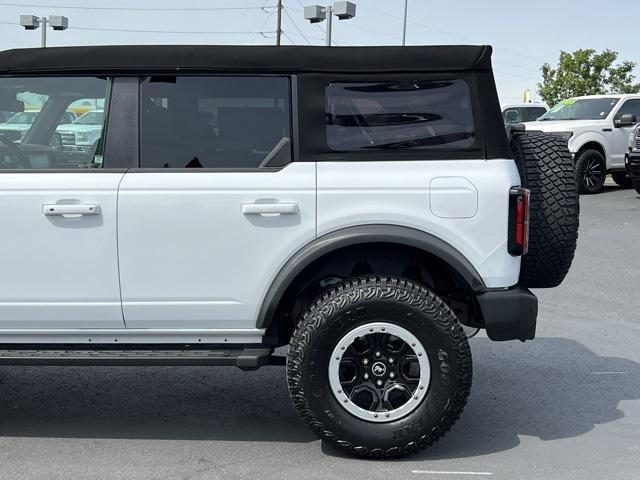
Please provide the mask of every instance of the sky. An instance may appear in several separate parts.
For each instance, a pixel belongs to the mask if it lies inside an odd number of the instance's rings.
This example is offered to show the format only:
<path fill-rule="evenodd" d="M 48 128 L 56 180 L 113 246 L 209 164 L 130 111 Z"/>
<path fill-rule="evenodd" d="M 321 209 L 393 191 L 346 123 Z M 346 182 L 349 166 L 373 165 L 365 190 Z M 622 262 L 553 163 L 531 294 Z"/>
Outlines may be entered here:
<path fill-rule="evenodd" d="M 527 2 L 515 0 L 439 0 L 408 0 L 407 45 L 445 44 L 488 44 L 494 47 L 493 63 L 499 96 L 503 104 L 521 101 L 525 89 L 535 90 L 540 78 L 540 66 L 546 62 L 555 65 L 561 50 L 573 51 L 579 48 L 609 49 L 620 52 L 619 60 L 640 61 L 640 47 L 635 39 L 640 15 L 640 2 L 622 1 L 613 8 L 608 8 L 599 0 L 538 0 Z M 18 24 L 20 14 L 45 15 L 63 15 L 69 18 L 70 28 L 63 32 L 47 30 L 48 46 L 124 44 L 274 44 L 276 28 L 275 0 L 110 0 L 18 0 L 11 2 L 0 1 L 0 50 L 40 46 L 40 31 L 25 31 Z M 397 45 L 401 43 L 404 0 L 356 0 L 357 8 L 356 19 L 333 22 L 333 39 L 336 46 L 357 45 Z M 313 0 L 283 0 L 283 44 L 324 45 L 324 23 L 310 25 L 303 19 L 303 5 L 314 4 Z"/>

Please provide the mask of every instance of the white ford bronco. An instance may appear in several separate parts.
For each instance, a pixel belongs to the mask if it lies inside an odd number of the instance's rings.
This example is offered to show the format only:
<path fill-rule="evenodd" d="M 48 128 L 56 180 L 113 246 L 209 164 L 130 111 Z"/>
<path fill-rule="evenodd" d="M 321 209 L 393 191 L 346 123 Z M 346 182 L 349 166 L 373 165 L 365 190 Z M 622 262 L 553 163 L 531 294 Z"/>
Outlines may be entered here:
<path fill-rule="evenodd" d="M 629 135 L 640 120 L 640 95 L 611 95 L 584 96 L 568 99 L 561 102 L 536 121 L 524 124 L 527 130 L 553 133 L 563 138 L 575 160 L 576 176 L 580 193 L 596 193 L 601 190 L 609 173 L 617 184 L 626 188 L 631 187 L 631 181 L 625 170 L 625 155 L 628 150 Z"/>
<path fill-rule="evenodd" d="M 571 154 L 558 136 L 504 128 L 491 66 L 490 46 L 369 47 L 112 46 L 15 50 L 0 53 L 0 110 L 16 112 L 28 107 L 40 112 L 20 143 L 0 131 L 0 365 L 231 365 L 249 370 L 268 365 L 285 365 L 291 400 L 310 429 L 338 448 L 363 457 L 402 456 L 425 448 L 443 435 L 461 414 L 472 384 L 471 353 L 462 326 L 485 329 L 491 340 L 531 340 L 536 332 L 537 298 L 527 289 L 559 286 L 570 267 L 577 241 L 578 201 Z M 104 106 L 100 139 L 78 149 L 51 141 L 67 109 L 85 104 Z M 286 358 L 273 350 L 289 345 Z"/>

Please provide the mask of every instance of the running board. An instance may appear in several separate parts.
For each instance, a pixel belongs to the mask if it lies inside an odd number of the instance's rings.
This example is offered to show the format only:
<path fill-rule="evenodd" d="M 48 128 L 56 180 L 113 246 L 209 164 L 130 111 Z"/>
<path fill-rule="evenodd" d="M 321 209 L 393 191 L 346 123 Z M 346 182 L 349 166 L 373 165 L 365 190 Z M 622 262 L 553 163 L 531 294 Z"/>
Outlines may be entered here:
<path fill-rule="evenodd" d="M 48 348 L 28 349 L 21 348 L 17 349 L 0 349 L 0 365 L 20 365 L 27 366 L 44 365 L 57 366 L 61 365 L 90 366 L 101 365 L 120 366 L 159 366 L 163 365 L 184 366 L 236 366 L 242 369 L 252 370 L 267 365 L 285 365 L 285 357 L 272 355 L 273 349 L 269 348 L 209 349 L 146 349 L 142 348 L 120 349 L 107 348 L 87 349 L 66 349 Z"/>

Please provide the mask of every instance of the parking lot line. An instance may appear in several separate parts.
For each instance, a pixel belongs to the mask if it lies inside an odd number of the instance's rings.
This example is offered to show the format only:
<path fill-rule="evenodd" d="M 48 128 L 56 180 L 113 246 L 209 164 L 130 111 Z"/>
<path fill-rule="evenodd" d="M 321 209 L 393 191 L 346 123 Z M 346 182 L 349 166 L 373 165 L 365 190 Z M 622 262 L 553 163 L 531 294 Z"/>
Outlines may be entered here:
<path fill-rule="evenodd" d="M 452 471 L 443 471 L 421 470 L 412 470 L 411 473 L 418 474 L 445 475 L 467 475 L 486 476 L 490 476 L 494 474 L 491 472 L 474 472 Z"/>

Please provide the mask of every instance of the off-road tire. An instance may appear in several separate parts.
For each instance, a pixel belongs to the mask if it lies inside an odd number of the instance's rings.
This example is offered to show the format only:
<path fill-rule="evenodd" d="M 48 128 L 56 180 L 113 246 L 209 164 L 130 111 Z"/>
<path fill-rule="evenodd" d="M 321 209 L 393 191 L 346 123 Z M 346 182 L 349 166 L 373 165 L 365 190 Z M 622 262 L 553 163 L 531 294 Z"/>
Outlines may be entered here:
<path fill-rule="evenodd" d="M 619 186 L 623 188 L 630 188 L 633 186 L 633 182 L 626 172 L 611 172 L 611 176 L 614 182 Z"/>
<path fill-rule="evenodd" d="M 529 251 L 522 257 L 519 284 L 528 288 L 550 288 L 558 286 L 564 279 L 571 265 L 577 244 L 579 220 L 579 198 L 577 190 L 572 158 L 565 143 L 560 137 L 542 133 L 517 133 L 512 136 L 511 145 L 521 178 L 522 186 L 530 190 Z"/>
<path fill-rule="evenodd" d="M 460 415 L 466 403 L 472 380 L 472 367 L 471 354 L 465 333 L 453 312 L 438 296 L 420 284 L 404 279 L 389 277 L 353 278 L 334 287 L 316 299 L 303 316 L 292 335 L 287 360 L 287 378 L 290 395 L 302 419 L 319 437 L 338 449 L 356 456 L 371 458 L 383 458 L 404 456 L 421 450 L 434 443 L 448 431 Z M 427 353 L 431 371 L 431 378 L 426 395 L 418 406 L 406 416 L 390 422 L 374 423 L 358 418 L 347 411 L 336 398 L 330 387 L 328 367 L 333 350 L 342 337 L 357 327 L 372 322 L 386 322 L 403 327 L 417 337 Z"/>
<path fill-rule="evenodd" d="M 633 178 L 633 187 L 636 191 L 639 195 L 640 193 L 640 179 Z"/>
<path fill-rule="evenodd" d="M 581 194 L 594 194 L 600 192 L 602 189 L 606 180 L 606 162 L 602 153 L 597 150 L 592 149 L 588 149 L 577 153 L 575 161 L 575 173 L 578 186 L 578 192 Z M 594 184 L 590 184 L 586 178 L 589 170 L 594 163 L 598 163 L 601 175 Z"/>

